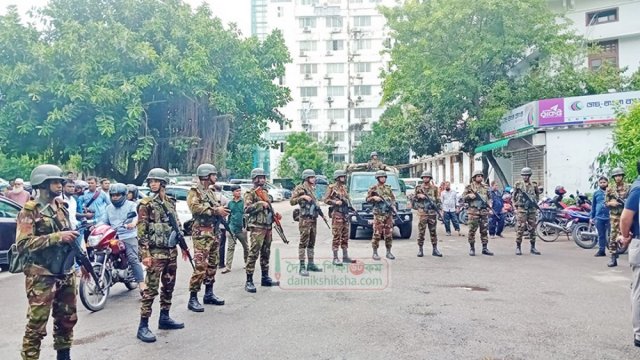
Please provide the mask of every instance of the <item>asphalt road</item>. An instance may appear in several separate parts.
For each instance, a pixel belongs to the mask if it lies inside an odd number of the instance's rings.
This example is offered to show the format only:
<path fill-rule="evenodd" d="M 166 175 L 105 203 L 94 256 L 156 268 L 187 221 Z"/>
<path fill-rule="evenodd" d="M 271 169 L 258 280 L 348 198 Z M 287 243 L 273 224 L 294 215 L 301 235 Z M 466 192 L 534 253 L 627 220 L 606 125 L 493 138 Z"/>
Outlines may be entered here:
<path fill-rule="evenodd" d="M 368 290 L 344 285 L 331 286 L 331 290 L 311 290 L 291 285 L 271 289 L 258 286 L 258 294 L 248 294 L 243 289 L 245 277 L 240 252 L 236 252 L 235 267 L 231 274 L 217 274 L 216 294 L 227 299 L 223 307 L 206 306 L 206 312 L 197 314 L 186 309 L 190 271 L 188 263 L 180 261 L 172 316 L 186 324 L 185 330 L 157 331 L 158 302 L 150 322 L 158 338 L 156 344 L 142 344 L 135 337 L 139 316 L 138 291 L 127 292 L 122 284 L 115 286 L 106 309 L 91 314 L 78 302 L 79 317 L 72 354 L 74 359 L 235 359 L 383 359 L 638 359 L 640 350 L 633 346 L 630 319 L 630 273 L 625 255 L 616 269 L 607 269 L 606 258 L 593 258 L 594 251 L 579 249 L 574 243 L 562 238 L 555 243 L 539 243 L 543 255 L 538 258 L 527 253 L 521 257 L 514 256 L 514 232 L 508 229 L 505 239 L 490 240 L 490 247 L 497 255 L 468 257 L 466 238 L 441 236 L 444 258 L 416 257 L 415 228 L 413 240 L 395 240 L 393 249 L 397 259 L 384 267 L 380 277 L 383 281 Z M 1 359 L 18 359 L 25 322 L 26 301 L 23 276 L 3 273 L 0 277 Z M 292 243 L 285 245 L 276 237 L 271 255 L 272 265 L 277 255 L 283 264 L 297 256 L 298 234 L 288 203 L 274 205 L 284 214 L 285 230 Z M 318 225 L 317 256 L 330 256 L 330 235 L 321 221 Z M 368 240 L 351 240 L 351 256 L 370 262 L 371 248 Z M 50 334 L 43 342 L 42 359 L 55 358 Z M 296 279 L 285 274 L 281 280 Z M 50 320 L 48 332 L 53 333 Z"/>

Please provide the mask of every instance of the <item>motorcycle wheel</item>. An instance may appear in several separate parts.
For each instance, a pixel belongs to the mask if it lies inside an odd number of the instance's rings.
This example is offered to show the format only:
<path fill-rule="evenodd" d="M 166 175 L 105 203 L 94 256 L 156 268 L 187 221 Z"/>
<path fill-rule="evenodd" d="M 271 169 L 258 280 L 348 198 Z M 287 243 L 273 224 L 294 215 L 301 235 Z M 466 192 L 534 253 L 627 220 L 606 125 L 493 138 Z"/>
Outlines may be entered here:
<path fill-rule="evenodd" d="M 552 242 L 556 241 L 559 237 L 560 233 L 555 229 L 548 227 L 544 221 L 538 221 L 535 231 L 537 236 L 543 241 L 548 242 Z"/>
<path fill-rule="evenodd" d="M 462 209 L 458 215 L 459 222 L 462 224 L 466 225 L 468 221 L 468 216 L 467 211 L 466 209 Z"/>
<path fill-rule="evenodd" d="M 88 279 L 81 278 L 79 286 L 79 295 L 82 303 L 85 308 L 92 312 L 96 312 L 102 310 L 105 306 L 110 291 L 111 281 L 109 272 L 106 271 L 99 280 L 103 291 L 102 294 L 96 289 L 95 282 L 92 276 Z M 94 265 L 94 272 L 100 277 L 102 269 L 102 265 Z"/>
<path fill-rule="evenodd" d="M 584 232 L 590 232 L 590 227 L 588 223 L 579 223 L 574 226 L 572 233 L 572 237 L 575 243 L 580 247 L 584 249 L 590 249 L 594 248 L 597 244 L 597 238 L 593 237 L 594 238 L 588 237 L 583 237 L 582 234 Z"/>
<path fill-rule="evenodd" d="M 506 213 L 504 218 L 505 220 L 505 226 L 508 226 L 513 227 L 516 225 L 516 221 L 515 217 L 513 213 Z"/>

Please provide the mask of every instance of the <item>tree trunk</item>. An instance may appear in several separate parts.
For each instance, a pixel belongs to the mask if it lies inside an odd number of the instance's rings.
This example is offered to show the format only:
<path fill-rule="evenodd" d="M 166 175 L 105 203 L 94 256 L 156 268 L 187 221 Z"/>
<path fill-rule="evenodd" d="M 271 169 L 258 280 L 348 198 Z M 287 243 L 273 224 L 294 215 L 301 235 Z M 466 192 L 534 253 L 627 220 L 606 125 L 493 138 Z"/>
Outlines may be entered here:
<path fill-rule="evenodd" d="M 498 178 L 502 183 L 505 187 L 509 186 L 509 182 L 497 161 L 494 156 L 492 151 L 488 151 L 490 152 L 484 152 L 482 157 L 483 161 L 483 173 L 484 171 L 484 167 L 485 161 L 489 163 L 493 168 Z"/>

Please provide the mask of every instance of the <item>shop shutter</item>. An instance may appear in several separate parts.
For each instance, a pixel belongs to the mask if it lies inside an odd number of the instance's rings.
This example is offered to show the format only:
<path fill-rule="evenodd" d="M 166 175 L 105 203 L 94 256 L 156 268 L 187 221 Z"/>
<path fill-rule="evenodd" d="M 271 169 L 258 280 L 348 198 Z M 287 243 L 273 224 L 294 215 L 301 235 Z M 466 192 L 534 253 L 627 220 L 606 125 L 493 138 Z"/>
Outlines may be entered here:
<path fill-rule="evenodd" d="M 512 167 L 512 184 L 521 180 L 520 172 L 523 167 L 531 167 L 533 174 L 530 181 L 537 182 L 539 186 L 545 188 L 544 179 L 544 153 L 545 149 L 543 145 L 542 147 L 531 148 L 514 152 L 511 153 Z"/>

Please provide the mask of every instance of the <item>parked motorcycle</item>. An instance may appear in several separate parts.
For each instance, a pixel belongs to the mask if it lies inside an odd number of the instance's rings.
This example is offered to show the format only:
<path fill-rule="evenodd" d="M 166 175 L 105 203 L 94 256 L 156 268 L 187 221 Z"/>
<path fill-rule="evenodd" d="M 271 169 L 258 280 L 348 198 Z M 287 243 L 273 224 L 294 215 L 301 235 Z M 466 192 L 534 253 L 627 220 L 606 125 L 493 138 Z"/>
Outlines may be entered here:
<path fill-rule="evenodd" d="M 112 227 L 108 225 L 101 225 L 94 228 L 87 239 L 87 247 L 92 249 L 93 260 L 92 263 L 94 271 L 97 274 L 102 291 L 98 291 L 96 284 L 93 278 L 81 278 L 79 286 L 79 294 L 82 304 L 89 310 L 93 312 L 98 311 L 104 308 L 112 285 L 122 281 L 128 290 L 133 290 L 139 286 L 133 276 L 133 273 L 128 263 L 125 244 L 117 238 L 117 232 L 118 228 L 123 227 L 131 222 L 136 216 L 136 212 L 130 212 L 127 217 L 124 223 L 116 227 Z"/>
<path fill-rule="evenodd" d="M 557 240 L 562 233 L 568 236 L 573 234 L 576 226 L 585 224 L 589 225 L 590 218 L 589 213 L 569 210 L 547 209 L 542 208 L 540 212 L 541 216 L 536 226 L 536 233 L 539 238 L 546 242 L 552 242 Z M 596 245 L 597 241 L 597 237 L 594 239 L 588 236 L 583 237 L 573 238 L 577 245 L 583 248 L 590 249 Z"/>
<path fill-rule="evenodd" d="M 572 237 L 576 244 L 582 248 L 586 249 L 590 249 L 594 247 L 597 243 L 598 239 L 598 232 L 596 227 L 590 222 L 585 223 L 581 222 L 575 226 L 572 233 Z"/>

